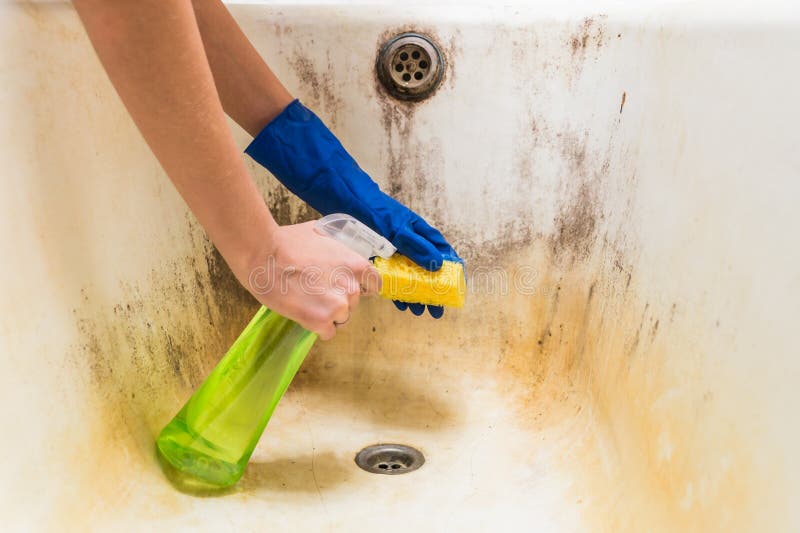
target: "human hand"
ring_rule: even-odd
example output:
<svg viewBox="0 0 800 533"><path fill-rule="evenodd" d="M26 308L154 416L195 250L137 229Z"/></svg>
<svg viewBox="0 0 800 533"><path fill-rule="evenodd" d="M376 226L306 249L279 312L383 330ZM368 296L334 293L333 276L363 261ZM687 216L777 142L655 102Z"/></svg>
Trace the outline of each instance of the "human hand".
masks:
<svg viewBox="0 0 800 533"><path fill-rule="evenodd" d="M455 261L463 263L463 261L438 230L431 226L416 213L387 195L383 194L384 198L379 199L386 208L390 208L393 214L391 221L393 225L394 236L391 240L399 253L407 257L422 267L430 271L435 271L441 268L443 261ZM416 316L421 316L427 307L429 314L436 319L443 317L444 308L439 306L393 301L394 305L401 311L408 309Z"/></svg>
<svg viewBox="0 0 800 533"><path fill-rule="evenodd" d="M363 258L336 240L315 232L313 222L277 227L270 236L266 252L261 252L251 264L247 273L245 286L262 304L282 315L295 321L305 328L319 335L322 340L329 340L335 336L337 327L346 323L357 306L361 295L368 293L376 293L380 287L380 277L368 260Z"/></svg>
<svg viewBox="0 0 800 533"><path fill-rule="evenodd" d="M322 214L345 213L354 217L388 239L401 253L424 268L436 272L444 260L461 261L455 251L439 232L413 211L381 191L377 184L362 170L333 134L314 113L295 100L259 133L245 151L269 170L288 188ZM394 302L398 309L409 309L416 315L422 315L425 305ZM432 317L439 318L443 315L443 307L427 306Z"/></svg>

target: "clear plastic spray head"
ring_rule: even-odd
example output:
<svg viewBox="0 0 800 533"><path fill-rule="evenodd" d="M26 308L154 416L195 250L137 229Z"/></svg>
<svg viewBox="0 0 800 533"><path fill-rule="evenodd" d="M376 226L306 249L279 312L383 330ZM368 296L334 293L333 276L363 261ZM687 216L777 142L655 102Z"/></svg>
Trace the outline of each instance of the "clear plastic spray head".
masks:
<svg viewBox="0 0 800 533"><path fill-rule="evenodd" d="M350 215L337 213L328 215L316 221L315 229L318 233L334 238L366 259L378 256L387 259L396 252L396 248L386 239Z"/></svg>

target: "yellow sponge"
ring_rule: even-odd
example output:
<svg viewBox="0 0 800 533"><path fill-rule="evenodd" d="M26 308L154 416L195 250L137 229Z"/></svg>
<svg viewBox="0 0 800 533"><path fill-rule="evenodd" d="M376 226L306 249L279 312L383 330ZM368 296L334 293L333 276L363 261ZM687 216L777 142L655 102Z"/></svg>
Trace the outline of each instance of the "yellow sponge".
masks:
<svg viewBox="0 0 800 533"><path fill-rule="evenodd" d="M431 305L457 307L463 307L465 299L466 285L462 262L444 261L442 268L435 272L428 271L417 265L405 256L395 253L388 260L377 256L374 260L374 265L380 274L382 281L382 287L379 294L383 297L404 302Z"/></svg>

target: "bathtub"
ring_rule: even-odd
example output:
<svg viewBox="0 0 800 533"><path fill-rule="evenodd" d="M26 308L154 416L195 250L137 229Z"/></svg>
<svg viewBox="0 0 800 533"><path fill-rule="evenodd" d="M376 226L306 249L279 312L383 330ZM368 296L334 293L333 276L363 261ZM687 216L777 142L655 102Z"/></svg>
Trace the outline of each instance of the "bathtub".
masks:
<svg viewBox="0 0 800 533"><path fill-rule="evenodd" d="M435 223L453 241L470 266L468 304L437 321L397 312L387 301L367 300L333 341L317 343L279 406L239 486L214 496L181 493L165 475L155 456L154 438L207 375L258 307L237 283L154 159L119 101L69 4L14 2L2 4L2 171L0 243L0 390L3 466L0 511L5 530L476 531L800 531L799 454L800 361L796 337L800 309L798 92L797 55L800 48L800 10L792 2L580 2L566 6L550 1L537 5L281 5L268 2L230 5L237 19L288 88L323 118L382 187ZM383 43L403 30L424 33L439 46L445 62L443 81L434 95L418 104L395 101L376 82L375 59ZM378 442L415 446L426 458L422 468L402 476L374 475L356 467L357 451ZM314 219L314 214L248 159L251 171L279 223ZM242 149L249 137L230 123Z"/></svg>

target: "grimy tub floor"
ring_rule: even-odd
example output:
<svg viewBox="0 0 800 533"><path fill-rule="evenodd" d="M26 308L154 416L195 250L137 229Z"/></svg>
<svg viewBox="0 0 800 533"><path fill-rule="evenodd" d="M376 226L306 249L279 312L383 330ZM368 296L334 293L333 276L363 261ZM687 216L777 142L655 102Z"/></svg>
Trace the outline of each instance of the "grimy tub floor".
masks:
<svg viewBox="0 0 800 533"><path fill-rule="evenodd" d="M440 322L398 313L388 301L366 301L334 341L316 345L273 417L241 482L233 490L213 496L181 493L170 483L157 462L153 440L256 309L227 271L214 250L200 243L201 256L173 263L174 271L164 279L152 278L148 290L125 286L125 299L111 306L87 288L74 315L80 335L62 375L83 374L90 387L51 429L67 453L54 446L48 475L61 481L49 488L47 505L24 518L56 528L81 529L194 527L306 531L447 530L570 531L636 529L641 522L667 531L677 524L702 529L735 518L748 504L742 483L760 482L735 430L705 422L712 436L698 436L693 426L696 400L642 373L664 371L671 343L662 332L671 330L682 314L672 307L660 318L624 287L628 277L615 269L571 267L569 274L546 265L554 260L547 250L516 256L527 267L538 264L538 288L549 287L538 299L523 294L471 295L470 310L452 311ZM404 443L419 448L427 459L422 469L398 477L370 474L358 468L353 458L362 447L378 443ZM713 484L713 492L694 495L691 488L698 478ZM33 489L43 478L22 479L17 489ZM719 439L725 439L726 457L716 462ZM520 280L520 267L509 266L505 272ZM585 374L581 365L591 359L596 370ZM617 356L633 350L640 355L632 361Z"/></svg>
<svg viewBox="0 0 800 533"><path fill-rule="evenodd" d="M73 497L63 494L52 524L91 525L99 528L135 525L229 527L256 530L264 526L297 531L340 530L486 529L534 524L542 530L575 529L582 506L592 505L584 487L577 485L570 464L586 454L586 443L594 439L590 409L585 411L585 399L549 371L522 354L540 350L541 329L473 312L473 319L483 324L484 338L462 339L455 329L460 311L453 311L441 322L396 312L388 301L365 301L335 341L316 347L307 360L272 419L241 482L233 490L211 497L181 494L164 476L155 458L152 439L216 360L215 354L244 324L254 308L211 250L198 268L196 284L188 293L171 280L150 296L132 291L134 298L109 310L96 309L78 318L87 343L76 348L86 359L97 391L92 401L101 411L91 434L92 457L70 465ZM382 442L410 444L423 452L427 461L421 469L400 477L368 474L356 466L353 456L365 446ZM217 336L201 333L206 323L225 326ZM114 356L115 348L129 354L127 365ZM153 348L166 350L163 355L152 353Z"/></svg>
<svg viewBox="0 0 800 533"><path fill-rule="evenodd" d="M796 123L800 123L796 58L800 43L796 2L642 2L614 8L544 0L528 6L393 7L234 5L234 15L282 81L323 118L380 186L439 226L468 262L469 304L438 321L398 312L388 301L365 301L333 342L317 343L272 419L241 483L226 494L208 497L180 493L163 474L155 455L154 438L218 361L258 307L231 276L159 166L113 91L69 3L0 3L0 161L0 393L3 466L0 484L1 527L10 531L208 530L265 531L800 531L800 424L800 359L797 355L799 187ZM388 38L408 30L425 32L440 46L446 66L443 83L431 98L416 105L393 100L383 92L373 72L377 51ZM425 453L425 466L405 476L366 474L353 461L359 449L382 442L412 445ZM266 202L281 225L315 217L262 169L248 162ZM250 138L231 124L241 148Z"/></svg>
<svg viewBox="0 0 800 533"><path fill-rule="evenodd" d="M123 416L105 412L92 447L100 446L102 452L83 459L72 476L75 499L66 496L52 524L91 525L97 527L197 526L257 531L267 526L275 530L314 531L371 531L520 529L523 524L534 524L540 531L575 529L582 506L592 505L587 486L576 485L572 461L585 461L587 443L598 437L578 392L544 383L532 393L523 381L514 385L508 378L521 359L493 345L450 347L451 356L443 360L441 353L449 349L433 341L425 345L408 337L420 319L409 316L391 322L395 332L364 316L389 302L372 302L359 312L349 329L352 337L391 335L394 348L377 354L345 338L336 341L331 353L312 353L278 408L239 486L221 496L200 498L179 493L166 480L155 460L151 439L158 426L126 436L125 428L109 429L107 423L135 423L135 415L164 423L181 402L171 398L154 407L161 414L149 417L135 408ZM410 444L423 451L427 463L419 470L399 477L368 474L357 467L353 457L363 446L382 442ZM132 383L125 386L134 396L137 386ZM468 360L487 360L478 366Z"/></svg>

